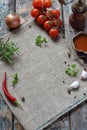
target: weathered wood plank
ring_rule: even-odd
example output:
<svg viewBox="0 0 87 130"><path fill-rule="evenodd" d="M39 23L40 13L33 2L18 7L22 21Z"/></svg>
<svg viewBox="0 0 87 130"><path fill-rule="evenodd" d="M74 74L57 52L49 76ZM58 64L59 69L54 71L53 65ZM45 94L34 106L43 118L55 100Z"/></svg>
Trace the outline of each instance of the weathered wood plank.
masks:
<svg viewBox="0 0 87 130"><path fill-rule="evenodd" d="M71 112L70 118L71 130L87 130L87 101L85 102L79 106L74 110Z"/></svg>
<svg viewBox="0 0 87 130"><path fill-rule="evenodd" d="M69 130L69 115L67 115L69 114L65 115L54 122L43 130Z"/></svg>
<svg viewBox="0 0 87 130"><path fill-rule="evenodd" d="M74 130L87 130L87 102L85 102L85 103L81 105L74 110L68 114L60 118L56 121L46 128L43 130L71 130L69 129ZM9 124L8 120L12 121L11 120L11 114L7 107L4 103L4 101L0 100L0 108L1 106L0 113L0 126L1 130L11 130L11 121ZM30 4L31 6L31 0L30 1L24 0L25 1L21 0L19 1L22 3L18 3L17 9L18 7L18 12L20 15L20 16L24 18L24 17L29 18L30 14L29 16L29 10L31 9ZM12 11L13 7L11 3L10 2L12 2L13 1L9 0L9 2L5 7L7 7L7 12L5 13L8 13ZM60 9L59 6L58 2L57 0L53 0L53 9L54 7ZM68 33L66 33L66 36L67 38L69 33L70 33L68 29L69 29L68 22L67 20L66 22L66 30ZM19 124L15 123L15 130L17 129L18 130L22 130L21 126ZM66 8L66 12L70 14L71 9L70 5L67 6L63 8ZM0 31L4 32L2 34L6 33L6 29L4 27L4 24L1 23L0 25L3 25L3 28L2 30L0 26ZM27 3L25 7L23 4L25 4L22 2L26 1ZM7 3L7 0L5 0L5 3ZM23 9L22 7L21 9L21 5L22 4ZM4 122L4 123L2 122L3 120ZM30 7L29 9L27 8ZM2 18L4 19L3 16ZM68 7L70 8L67 8ZM66 18L65 19L66 21Z"/></svg>

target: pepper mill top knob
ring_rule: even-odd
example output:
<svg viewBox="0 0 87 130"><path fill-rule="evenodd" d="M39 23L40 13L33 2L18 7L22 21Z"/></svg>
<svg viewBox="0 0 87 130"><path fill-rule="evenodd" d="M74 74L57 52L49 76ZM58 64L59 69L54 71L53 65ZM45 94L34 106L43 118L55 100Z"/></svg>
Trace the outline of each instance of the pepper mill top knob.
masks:
<svg viewBox="0 0 87 130"><path fill-rule="evenodd" d="M83 2L81 3L75 3L72 5L72 9L73 13L85 13L87 10L87 5Z"/></svg>

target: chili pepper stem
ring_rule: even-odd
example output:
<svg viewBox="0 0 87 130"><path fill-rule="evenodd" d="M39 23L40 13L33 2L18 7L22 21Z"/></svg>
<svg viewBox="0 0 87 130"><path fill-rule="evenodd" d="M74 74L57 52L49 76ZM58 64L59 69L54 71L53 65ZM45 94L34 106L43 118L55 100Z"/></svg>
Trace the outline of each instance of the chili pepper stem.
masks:
<svg viewBox="0 0 87 130"><path fill-rule="evenodd" d="M14 106L15 105L23 109L23 107L21 103L17 100L14 102Z"/></svg>

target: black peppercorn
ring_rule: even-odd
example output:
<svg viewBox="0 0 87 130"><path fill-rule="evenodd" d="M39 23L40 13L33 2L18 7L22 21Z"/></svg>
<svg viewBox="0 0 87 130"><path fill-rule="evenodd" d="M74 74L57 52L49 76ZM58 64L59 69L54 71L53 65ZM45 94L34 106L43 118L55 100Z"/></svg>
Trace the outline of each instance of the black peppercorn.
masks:
<svg viewBox="0 0 87 130"><path fill-rule="evenodd" d="M21 98L22 102L25 102L25 98L23 97Z"/></svg>

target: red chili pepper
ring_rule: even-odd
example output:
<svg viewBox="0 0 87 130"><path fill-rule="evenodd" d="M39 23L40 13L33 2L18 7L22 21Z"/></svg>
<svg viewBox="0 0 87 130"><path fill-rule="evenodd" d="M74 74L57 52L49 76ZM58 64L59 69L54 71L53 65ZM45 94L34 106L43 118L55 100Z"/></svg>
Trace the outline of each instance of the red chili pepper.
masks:
<svg viewBox="0 0 87 130"><path fill-rule="evenodd" d="M20 106L21 108L21 105L16 98L12 96L9 92L7 88L6 77L6 73L5 71L4 76L2 83L2 88L4 92L4 93L8 99L13 105Z"/></svg>

